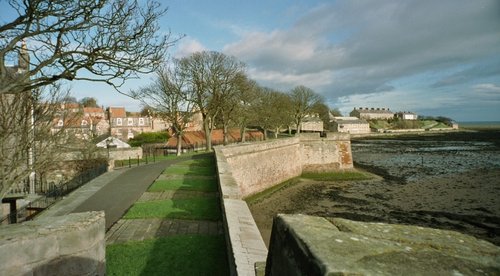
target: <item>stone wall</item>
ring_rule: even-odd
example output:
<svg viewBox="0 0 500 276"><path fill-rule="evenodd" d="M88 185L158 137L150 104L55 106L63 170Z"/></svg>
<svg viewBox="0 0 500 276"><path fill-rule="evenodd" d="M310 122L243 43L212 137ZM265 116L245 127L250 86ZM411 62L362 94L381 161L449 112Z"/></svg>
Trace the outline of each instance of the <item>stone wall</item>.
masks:
<svg viewBox="0 0 500 276"><path fill-rule="evenodd" d="M348 134L336 133L328 133L327 137L319 138L317 134L301 134L300 139L300 152L302 172L322 172L347 169L352 169L353 165L350 142L350 137Z"/></svg>
<svg viewBox="0 0 500 276"><path fill-rule="evenodd" d="M274 220L270 245L266 266L266 275L500 275L500 248L490 243L458 232L405 225L357 222L338 218L325 219L327 218L299 215L278 215Z"/></svg>
<svg viewBox="0 0 500 276"><path fill-rule="evenodd" d="M221 197L221 207L223 214L224 223L228 256L228 260L231 275L254 275L255 270L254 265L259 262L265 262L267 255L267 249L249 209L245 201L241 199L240 190L225 156L222 151L225 147L214 147L215 151L219 184Z"/></svg>
<svg viewBox="0 0 500 276"><path fill-rule="evenodd" d="M214 147L217 166L225 231L231 275L255 275L256 266L265 262L268 251L247 205L243 198L267 189L288 179L301 175L303 171L323 171L333 169L347 169L352 168L352 160L349 135L336 135L320 139L319 134L306 134L299 137L259 142L250 144L242 144Z"/></svg>
<svg viewBox="0 0 500 276"><path fill-rule="evenodd" d="M57 217L49 217L19 224L14 224L0 227L0 274L5 275L105 275L105 225L104 212L86 212Z"/></svg>
<svg viewBox="0 0 500 276"><path fill-rule="evenodd" d="M303 171L312 172L320 172L345 169L352 169L353 166L350 143L350 139L348 134L328 133L327 137L320 138L318 133L311 133L309 134L302 134L298 137L261 142L249 144L240 144L222 147L220 149L230 167L233 176L238 184L242 198L260 192L280 183L297 176L301 175Z"/></svg>
<svg viewBox="0 0 500 276"><path fill-rule="evenodd" d="M283 139L240 145L242 144L227 146L220 148L221 152L225 157L230 167L233 176L237 182L240 192L241 197L245 197L252 194L265 190L271 186L300 175L302 170L301 162L299 138L291 138L289 139Z"/></svg>
<svg viewBox="0 0 500 276"><path fill-rule="evenodd" d="M115 160L123 160L132 159L132 162L138 159L136 158L142 159L143 151L141 147L135 147L131 148L124 148L118 149L114 148L110 148L109 155L109 165L108 167L110 171L114 168L114 164ZM107 153L107 149L105 149L100 151L103 153Z"/></svg>

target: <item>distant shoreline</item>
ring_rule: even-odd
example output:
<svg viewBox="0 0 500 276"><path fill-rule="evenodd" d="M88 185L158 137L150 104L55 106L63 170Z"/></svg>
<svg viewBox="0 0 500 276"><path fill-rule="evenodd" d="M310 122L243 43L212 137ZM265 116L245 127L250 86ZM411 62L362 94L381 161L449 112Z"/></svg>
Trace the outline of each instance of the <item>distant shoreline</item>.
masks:
<svg viewBox="0 0 500 276"><path fill-rule="evenodd" d="M458 122L460 128L471 129L500 129L500 121L470 121L466 122Z"/></svg>

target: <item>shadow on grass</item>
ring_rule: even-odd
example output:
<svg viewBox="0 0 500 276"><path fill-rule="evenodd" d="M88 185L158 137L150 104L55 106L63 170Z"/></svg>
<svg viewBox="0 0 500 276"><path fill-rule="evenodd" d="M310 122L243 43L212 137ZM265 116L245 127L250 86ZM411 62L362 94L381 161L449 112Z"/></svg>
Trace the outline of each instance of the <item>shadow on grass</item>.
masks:
<svg viewBox="0 0 500 276"><path fill-rule="evenodd" d="M144 241L110 245L109 250L110 257L108 275L229 275L225 240L224 235L217 231L212 231L208 235L201 229L185 232L181 230L173 236L161 236L161 232L156 234L157 238ZM202 220L198 225L206 224L215 225L215 230L222 219L217 187L214 153L206 153L193 156L189 159L169 166L164 172L162 179L154 182L148 192L172 192L170 199L142 202L136 202L123 217L128 219L141 218L178 219L191 221Z"/></svg>

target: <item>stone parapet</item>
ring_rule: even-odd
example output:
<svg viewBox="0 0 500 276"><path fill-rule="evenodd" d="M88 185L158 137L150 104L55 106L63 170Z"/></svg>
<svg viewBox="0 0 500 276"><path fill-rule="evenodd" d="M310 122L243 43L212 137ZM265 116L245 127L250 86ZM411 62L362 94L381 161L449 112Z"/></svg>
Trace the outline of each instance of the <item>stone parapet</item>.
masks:
<svg viewBox="0 0 500 276"><path fill-rule="evenodd" d="M0 227L0 272L5 275L105 275L105 226L104 211L71 214L59 217L49 217L23 223L4 226Z"/></svg>
<svg viewBox="0 0 500 276"><path fill-rule="evenodd" d="M337 218L328 219L320 217L300 215L278 215L274 220L268 257L266 267L266 275L498 275L500 271L500 248L488 242L456 232L414 226L358 222Z"/></svg>

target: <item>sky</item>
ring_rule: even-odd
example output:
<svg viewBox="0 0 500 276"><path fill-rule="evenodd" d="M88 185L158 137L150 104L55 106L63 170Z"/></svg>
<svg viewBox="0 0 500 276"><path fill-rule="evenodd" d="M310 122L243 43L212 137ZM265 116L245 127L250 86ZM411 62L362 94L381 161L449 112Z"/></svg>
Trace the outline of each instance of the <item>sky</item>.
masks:
<svg viewBox="0 0 500 276"><path fill-rule="evenodd" d="M330 1L308 0L269 0L265 1L221 0L204 1L184 0L160 1L169 10L160 22L162 32L171 33L172 37L184 35L182 39L168 50L169 56L180 58L201 50L218 51L235 57L245 63L248 75L262 85L287 92L299 85L307 86L324 97L326 103L346 115L355 107L386 107L394 111L412 111L420 115L449 117L457 121L500 121L500 1L496 0L369 0ZM76 98L95 97L102 106L124 106L130 111L140 111L140 103L115 91L106 85L84 82L72 82L70 88ZM123 89L124 93L148 84L153 76L145 75L139 79L128 81Z"/></svg>

